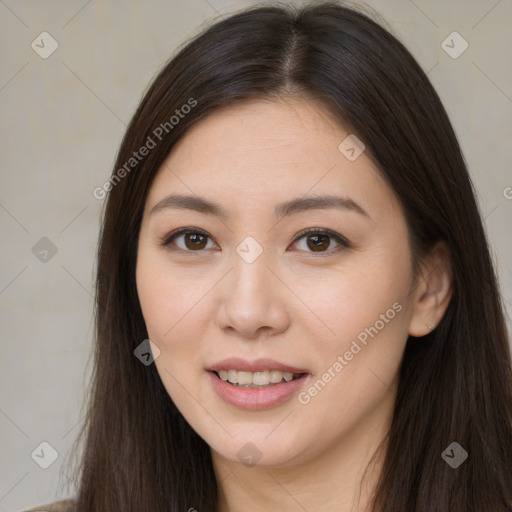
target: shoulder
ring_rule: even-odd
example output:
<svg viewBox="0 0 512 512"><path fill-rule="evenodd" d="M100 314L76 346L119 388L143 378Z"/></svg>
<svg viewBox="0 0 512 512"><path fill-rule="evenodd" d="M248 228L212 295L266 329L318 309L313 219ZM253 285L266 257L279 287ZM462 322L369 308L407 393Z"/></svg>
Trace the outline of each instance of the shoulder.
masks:
<svg viewBox="0 0 512 512"><path fill-rule="evenodd" d="M71 499L62 500L58 501L48 504L39 506L23 511L24 512L74 512L75 506L75 501Z"/></svg>

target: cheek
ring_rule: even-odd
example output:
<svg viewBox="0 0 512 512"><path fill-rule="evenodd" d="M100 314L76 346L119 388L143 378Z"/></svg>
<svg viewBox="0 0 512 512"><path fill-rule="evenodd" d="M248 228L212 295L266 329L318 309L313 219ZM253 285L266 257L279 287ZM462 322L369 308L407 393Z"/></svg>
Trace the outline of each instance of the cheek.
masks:
<svg viewBox="0 0 512 512"><path fill-rule="evenodd" d="M191 277L190 272L182 272L170 265L166 258L157 252L142 248L138 258L136 275L137 289L140 303L149 338L160 349L160 355L154 360L157 370L168 393L180 410L184 413L191 407L190 396L184 389L195 389L190 383L201 373L202 365L198 343L203 337L204 319L209 317L204 310L204 304L201 300L213 284L201 279Z"/></svg>
<svg viewBox="0 0 512 512"><path fill-rule="evenodd" d="M379 332L401 330L407 322L407 315L403 313L407 308L410 280L407 255L382 252L362 255L338 271L323 274L318 272L304 273L300 278L294 277L294 289L299 297L305 297L304 302L311 312L303 315L302 324L310 326L310 341L320 353L349 350L352 339L358 338L363 342L369 336L368 329Z"/></svg>
<svg viewBox="0 0 512 512"><path fill-rule="evenodd" d="M316 293L310 298L318 306L317 313L334 333L328 331L320 338L310 335L312 354L320 354L317 366L318 370L311 380L310 384L299 398L300 403L315 416L322 417L322 411L336 409L340 412L333 419L334 431L342 431L365 417L381 403L395 384L408 333L408 305L410 274L408 255L388 252L381 257L361 258L360 262L349 271L341 272L335 286L323 284L328 293L323 295Z"/></svg>
<svg viewBox="0 0 512 512"><path fill-rule="evenodd" d="M407 338L409 313L408 308L410 280L410 272L408 254L385 252L378 255L374 254L363 256L349 269L345 268L329 280L317 282L308 297L313 309L326 328L322 328L318 320L315 324L321 328L322 335L318 336L319 331L311 330L309 337L313 356L319 354L319 365L322 369L317 378L329 370L336 374L336 378L325 377L331 389L344 387L344 395L348 389L357 389L356 395L360 392L364 392L365 386L372 381L379 382L372 371L378 375L381 371L383 380L389 384L394 379ZM339 355L343 360L339 361Z"/></svg>
<svg viewBox="0 0 512 512"><path fill-rule="evenodd" d="M184 325L191 327L189 319L212 285L212 279L206 276L203 280L199 274L192 276L190 272L184 272L173 266L166 260L165 255L157 252L142 249L138 257L136 277L138 295L149 336L159 345L168 346L176 336L176 332Z"/></svg>

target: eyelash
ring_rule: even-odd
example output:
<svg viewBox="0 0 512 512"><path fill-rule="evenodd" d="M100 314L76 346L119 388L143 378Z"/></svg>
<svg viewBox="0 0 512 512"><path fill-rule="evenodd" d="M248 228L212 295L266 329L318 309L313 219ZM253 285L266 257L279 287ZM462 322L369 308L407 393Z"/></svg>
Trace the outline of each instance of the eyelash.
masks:
<svg viewBox="0 0 512 512"><path fill-rule="evenodd" d="M324 251L317 252L311 251L305 251L311 254L320 256L325 255L329 255L351 247L351 244L342 236L330 230L322 228L308 228L299 232L293 241L295 243L305 236L309 234L325 235L330 237L340 244L338 247ZM205 250L187 250L179 248L171 248L170 245L175 239L181 235L188 234L199 234L205 236L211 240L211 237L203 230L196 228L190 228L186 227L176 229L161 239L159 245L173 251L180 251L184 253L199 253Z"/></svg>

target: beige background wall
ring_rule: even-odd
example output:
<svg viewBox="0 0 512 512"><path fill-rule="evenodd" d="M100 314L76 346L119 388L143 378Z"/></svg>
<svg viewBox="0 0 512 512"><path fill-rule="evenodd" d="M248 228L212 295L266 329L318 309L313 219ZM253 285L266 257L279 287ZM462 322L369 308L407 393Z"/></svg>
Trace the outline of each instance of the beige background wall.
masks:
<svg viewBox="0 0 512 512"><path fill-rule="evenodd" d="M180 44L213 19L256 2L224 0L160 0L142 1L100 0L52 1L0 0L0 33L2 64L0 69L1 151L0 223L2 231L0 279L1 343L0 380L0 512L12 512L74 494L73 486L67 489L67 475L58 473L77 432L92 335L92 286L99 217L104 202L93 197L93 190L108 179L123 132L150 79ZM489 234L509 317L512 310L512 174L511 170L512 106L512 0L384 0L367 2L376 8L423 66L443 100L462 145L474 181ZM453 59L440 45L455 30L469 45L465 52ZM453 56L463 50L463 41L452 36L447 41ZM58 459L46 470L38 465L51 462L51 449L39 443L47 442L58 452ZM52 44L59 46L49 57Z"/></svg>

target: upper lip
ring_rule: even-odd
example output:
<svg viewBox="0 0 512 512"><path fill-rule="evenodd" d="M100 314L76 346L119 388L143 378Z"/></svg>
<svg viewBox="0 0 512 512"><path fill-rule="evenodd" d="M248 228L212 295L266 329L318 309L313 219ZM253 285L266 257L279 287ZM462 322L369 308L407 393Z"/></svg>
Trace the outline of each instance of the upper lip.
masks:
<svg viewBox="0 0 512 512"><path fill-rule="evenodd" d="M288 372L297 374L304 373L308 373L306 369L294 367L271 359L264 359L262 358L250 361L239 358L228 358L213 364L206 369L209 371L232 370L252 372L270 371L275 370L275 371Z"/></svg>

